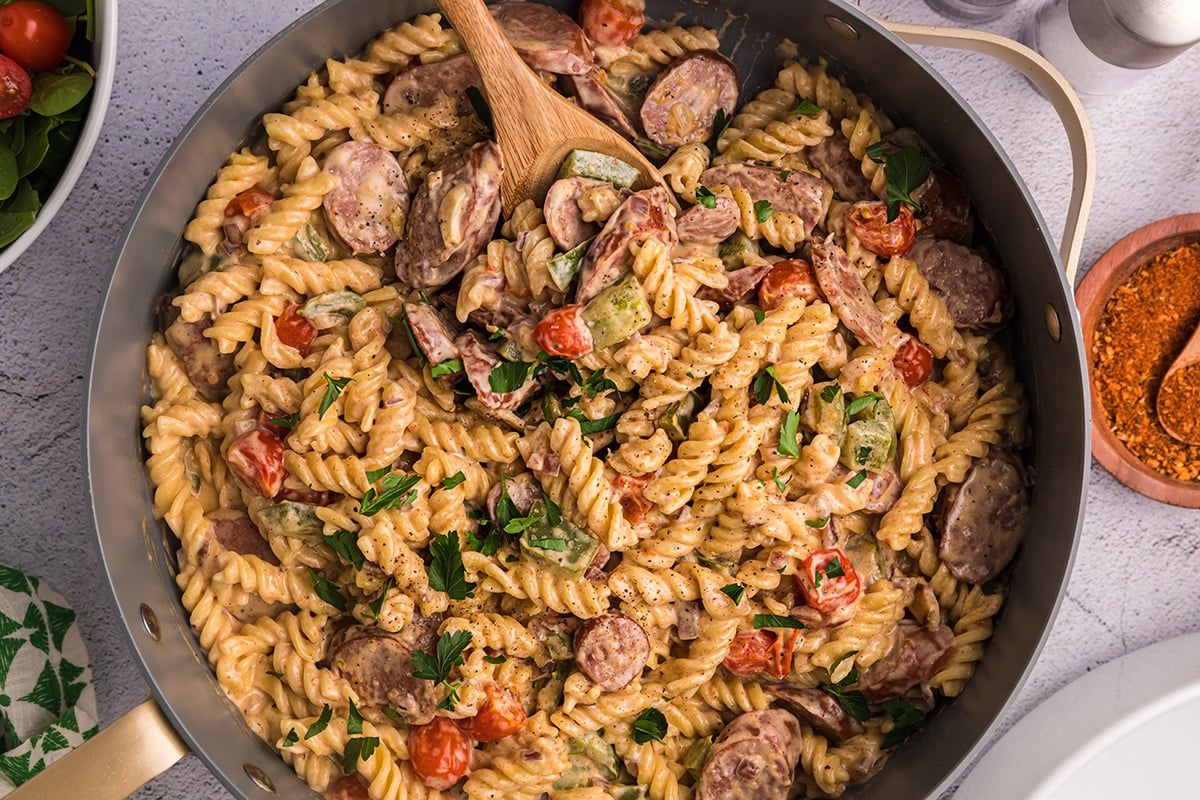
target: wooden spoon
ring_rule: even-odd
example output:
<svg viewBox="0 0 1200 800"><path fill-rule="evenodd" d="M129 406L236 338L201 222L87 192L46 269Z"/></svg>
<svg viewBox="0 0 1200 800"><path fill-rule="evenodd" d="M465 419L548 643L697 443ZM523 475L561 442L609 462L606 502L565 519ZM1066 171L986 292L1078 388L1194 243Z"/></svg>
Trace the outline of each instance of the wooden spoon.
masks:
<svg viewBox="0 0 1200 800"><path fill-rule="evenodd" d="M1159 422L1170 436L1182 442L1193 445L1200 445L1200 325L1168 369L1159 387L1156 400L1156 410Z"/></svg>
<svg viewBox="0 0 1200 800"><path fill-rule="evenodd" d="M481 76L483 93L489 104L496 138L505 165L501 180L501 196L504 213L508 216L519 203L530 198L540 202L566 156L574 149L592 150L613 156L637 168L641 175L633 187L640 189L665 184L658 170L625 138L551 89L525 63L504 36L482 0L438 0L438 5L463 41Z"/></svg>

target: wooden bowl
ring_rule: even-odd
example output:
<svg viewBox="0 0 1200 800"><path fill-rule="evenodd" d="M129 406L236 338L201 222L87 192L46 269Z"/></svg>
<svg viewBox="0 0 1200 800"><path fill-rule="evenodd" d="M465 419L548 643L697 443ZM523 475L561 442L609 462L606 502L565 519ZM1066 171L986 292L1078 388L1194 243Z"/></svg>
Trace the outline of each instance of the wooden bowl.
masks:
<svg viewBox="0 0 1200 800"><path fill-rule="evenodd" d="M1131 275L1134 270L1161 253L1187 243L1200 241L1200 214L1186 214L1163 219L1136 230L1115 243L1090 269L1075 292L1076 303L1080 313L1084 352L1088 360L1089 373L1094 373L1092 346L1096 325L1112 292ZM1183 507L1200 508L1200 482L1184 481L1168 477L1146 466L1120 441L1109 427L1107 414L1093 380L1090 384L1092 411L1093 455L1117 480L1141 494L1156 500Z"/></svg>

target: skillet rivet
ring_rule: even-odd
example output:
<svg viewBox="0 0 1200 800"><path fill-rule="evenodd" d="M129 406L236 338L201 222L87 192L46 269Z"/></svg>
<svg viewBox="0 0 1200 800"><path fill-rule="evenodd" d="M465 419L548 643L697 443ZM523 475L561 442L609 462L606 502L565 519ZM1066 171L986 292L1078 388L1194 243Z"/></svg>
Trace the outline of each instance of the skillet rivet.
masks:
<svg viewBox="0 0 1200 800"><path fill-rule="evenodd" d="M260 768L252 764L243 764L243 768L248 777L261 789L272 794L277 794L276 790L270 777Z"/></svg>
<svg viewBox="0 0 1200 800"><path fill-rule="evenodd" d="M850 24L841 19L827 14L824 19L828 27L836 34L847 40L853 41L858 39L860 35L858 31Z"/></svg>
<svg viewBox="0 0 1200 800"><path fill-rule="evenodd" d="M147 632L153 640L157 642L161 640L161 628L156 614L148 605L143 603L140 607L139 611L142 622Z"/></svg>
<svg viewBox="0 0 1200 800"><path fill-rule="evenodd" d="M1058 313L1052 304L1047 304L1044 311L1046 328L1052 341L1059 342L1061 338L1061 323Z"/></svg>

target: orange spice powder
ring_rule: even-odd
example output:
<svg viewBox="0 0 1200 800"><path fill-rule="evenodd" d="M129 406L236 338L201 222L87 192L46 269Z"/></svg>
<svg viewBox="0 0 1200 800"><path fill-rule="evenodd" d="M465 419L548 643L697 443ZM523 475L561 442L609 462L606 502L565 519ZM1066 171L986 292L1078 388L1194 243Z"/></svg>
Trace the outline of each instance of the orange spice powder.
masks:
<svg viewBox="0 0 1200 800"><path fill-rule="evenodd" d="M1097 323L1092 342L1093 381L1103 407L1095 413L1104 413L1116 437L1146 466L1166 476L1186 481L1200 480L1200 446L1189 446L1171 437L1159 423L1156 413L1157 392L1167 369L1200 322L1200 243L1190 243L1168 250L1138 267L1111 295ZM1194 401L1200 407L1200 395Z"/></svg>

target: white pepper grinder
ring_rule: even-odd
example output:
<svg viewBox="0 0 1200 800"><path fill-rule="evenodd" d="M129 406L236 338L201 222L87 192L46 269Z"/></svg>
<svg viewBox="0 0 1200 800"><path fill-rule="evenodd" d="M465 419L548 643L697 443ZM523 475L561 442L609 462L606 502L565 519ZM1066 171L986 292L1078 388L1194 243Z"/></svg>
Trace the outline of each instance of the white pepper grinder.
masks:
<svg viewBox="0 0 1200 800"><path fill-rule="evenodd" d="M1022 40L1053 63L1081 95L1107 95L1121 92L1153 69L1170 61L1200 41L1200 0L1050 0L1034 14L1021 36Z"/></svg>

